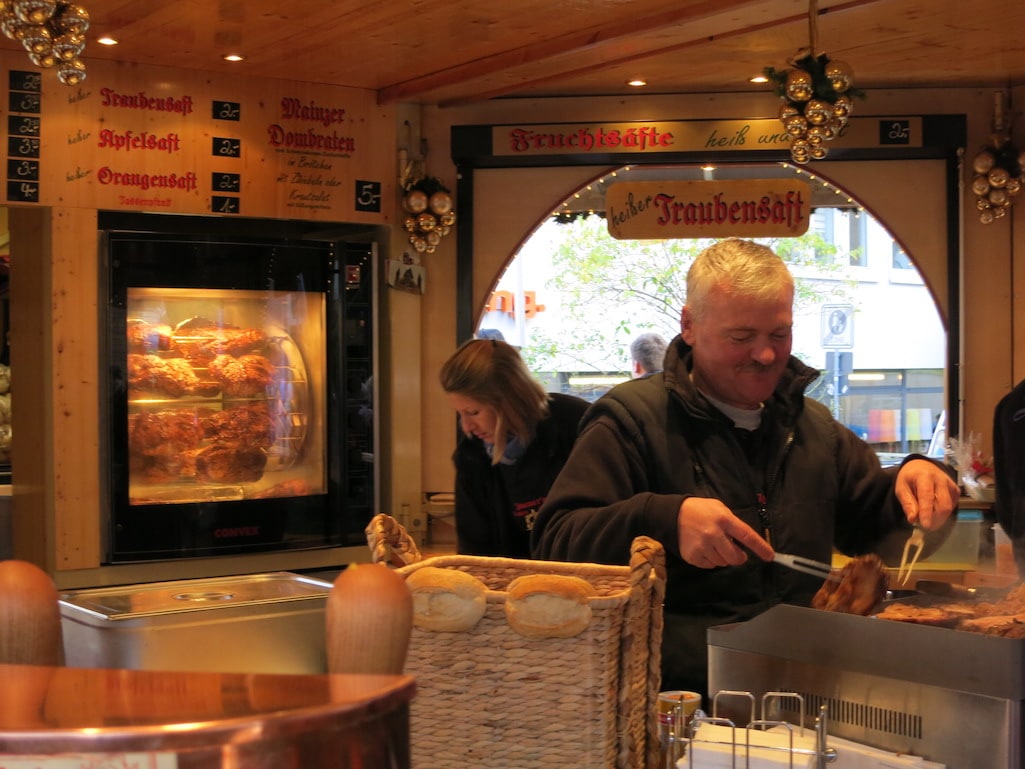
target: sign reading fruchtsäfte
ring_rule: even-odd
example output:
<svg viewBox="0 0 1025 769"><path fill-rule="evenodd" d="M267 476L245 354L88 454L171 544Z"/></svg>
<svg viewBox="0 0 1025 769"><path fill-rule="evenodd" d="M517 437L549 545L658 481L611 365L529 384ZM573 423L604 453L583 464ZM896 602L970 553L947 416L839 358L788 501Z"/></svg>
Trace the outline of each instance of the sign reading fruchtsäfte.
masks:
<svg viewBox="0 0 1025 769"><path fill-rule="evenodd" d="M807 232L810 212L811 188L804 182L792 179L769 180L616 182L606 191L606 218L609 233L616 239L656 239L724 237L793 237Z"/></svg>
<svg viewBox="0 0 1025 769"><path fill-rule="evenodd" d="M588 156L616 154L645 155L688 152L708 153L757 152L788 150L792 138L782 129L779 119L614 122L569 124L507 125L491 127L491 140L494 156L527 157L551 155ZM923 143L922 117L866 117L851 119L830 146L847 148L921 147Z"/></svg>

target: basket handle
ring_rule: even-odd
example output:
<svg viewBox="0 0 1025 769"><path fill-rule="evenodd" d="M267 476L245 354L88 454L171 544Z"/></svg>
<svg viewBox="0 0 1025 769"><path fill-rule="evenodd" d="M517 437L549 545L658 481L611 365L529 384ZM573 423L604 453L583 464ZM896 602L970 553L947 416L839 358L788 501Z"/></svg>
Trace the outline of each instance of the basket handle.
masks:
<svg viewBox="0 0 1025 769"><path fill-rule="evenodd" d="M643 746L635 745L632 752L633 764L628 756L619 756L620 766L638 766L654 769L659 765L660 746L657 719L657 696L661 686L661 644L663 632L663 615L662 611L667 577L664 546L659 542L646 536L639 536L632 541L629 566L631 587L627 616L635 620L645 617L647 621L634 622L634 627L648 628L648 638L635 640L647 645L644 702L631 704L642 709L646 735Z"/></svg>
<svg viewBox="0 0 1025 769"><path fill-rule="evenodd" d="M399 567L418 562L422 559L422 555L413 539L404 526L393 517L385 513L379 513L373 517L365 529L365 533L371 553L371 560L375 563L382 562Z"/></svg>

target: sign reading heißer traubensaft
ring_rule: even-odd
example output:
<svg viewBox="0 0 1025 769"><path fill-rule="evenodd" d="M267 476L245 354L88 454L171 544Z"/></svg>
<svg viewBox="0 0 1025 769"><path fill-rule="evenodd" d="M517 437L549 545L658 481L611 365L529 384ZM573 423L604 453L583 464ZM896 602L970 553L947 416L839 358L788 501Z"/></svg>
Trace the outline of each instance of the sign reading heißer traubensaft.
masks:
<svg viewBox="0 0 1025 769"><path fill-rule="evenodd" d="M719 237L793 237L807 232L810 210L810 187L802 181L790 179L765 180L616 182L606 191L606 219L610 234L616 239L653 239Z"/></svg>

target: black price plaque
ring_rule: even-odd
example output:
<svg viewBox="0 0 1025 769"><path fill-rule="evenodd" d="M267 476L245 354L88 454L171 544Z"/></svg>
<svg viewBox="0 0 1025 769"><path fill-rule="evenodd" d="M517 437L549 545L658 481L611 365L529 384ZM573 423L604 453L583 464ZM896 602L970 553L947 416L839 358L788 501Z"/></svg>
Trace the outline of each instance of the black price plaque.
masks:
<svg viewBox="0 0 1025 769"><path fill-rule="evenodd" d="M241 157L241 140L236 138L220 137L213 137L212 142L212 155L215 157L232 157L236 158Z"/></svg>
<svg viewBox="0 0 1025 769"><path fill-rule="evenodd" d="M7 200L17 202L40 202L40 158L41 106L41 73L11 70L8 77L7 164L7 182L6 186Z"/></svg>
<svg viewBox="0 0 1025 769"><path fill-rule="evenodd" d="M212 103L212 119L219 120L233 121L237 122L241 120L241 106L239 102L215 100Z"/></svg>

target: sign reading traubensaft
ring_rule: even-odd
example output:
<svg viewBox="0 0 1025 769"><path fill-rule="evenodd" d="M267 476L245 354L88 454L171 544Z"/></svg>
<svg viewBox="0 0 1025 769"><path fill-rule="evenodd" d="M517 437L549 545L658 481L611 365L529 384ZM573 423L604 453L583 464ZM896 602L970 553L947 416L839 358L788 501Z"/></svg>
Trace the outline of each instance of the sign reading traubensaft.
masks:
<svg viewBox="0 0 1025 769"><path fill-rule="evenodd" d="M8 202L118 210L155 211L180 214L217 214L375 224L388 223L394 215L388 205L397 183L385 171L391 166L395 143L395 124L392 109L376 105L376 94L368 89L170 69L106 61L91 62L88 79L73 87L63 86L51 72L32 70L21 53L0 51L0 82L7 85L7 176L3 182Z"/></svg>
<svg viewBox="0 0 1025 769"><path fill-rule="evenodd" d="M616 239L653 239L723 237L793 237L807 232L810 212L811 188L804 182L792 179L766 180L616 182L606 191L606 218L609 233Z"/></svg>

